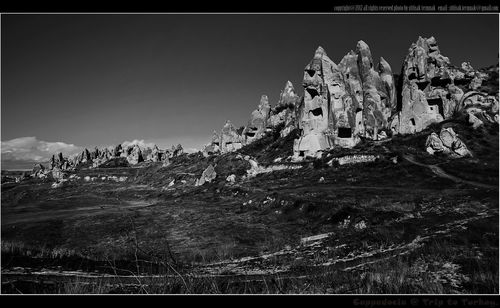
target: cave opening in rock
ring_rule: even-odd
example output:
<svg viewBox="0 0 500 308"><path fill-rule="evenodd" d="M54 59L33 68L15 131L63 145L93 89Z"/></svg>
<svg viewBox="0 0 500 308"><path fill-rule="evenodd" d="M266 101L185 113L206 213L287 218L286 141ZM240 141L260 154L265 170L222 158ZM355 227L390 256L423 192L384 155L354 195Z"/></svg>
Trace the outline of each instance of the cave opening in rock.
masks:
<svg viewBox="0 0 500 308"><path fill-rule="evenodd" d="M348 138L352 137L352 129L349 127L339 127L338 130L338 137L341 138Z"/></svg>
<svg viewBox="0 0 500 308"><path fill-rule="evenodd" d="M456 86L463 85L468 85L470 83L471 79L467 78L462 78L464 79L454 79L454 83Z"/></svg>
<svg viewBox="0 0 500 308"><path fill-rule="evenodd" d="M315 116L323 116L322 108L319 107L309 111L310 112Z"/></svg>
<svg viewBox="0 0 500 308"><path fill-rule="evenodd" d="M306 71L310 77L313 77L315 75L316 71L311 69L307 70Z"/></svg>
<svg viewBox="0 0 500 308"><path fill-rule="evenodd" d="M443 102L441 98L439 97L437 98L427 99L428 105L431 106L437 106L438 108L439 113L442 115L444 115Z"/></svg>
<svg viewBox="0 0 500 308"><path fill-rule="evenodd" d="M441 78L438 76L431 79L431 86L436 87L441 87L445 88L447 85L451 83L451 79L449 78Z"/></svg>
<svg viewBox="0 0 500 308"><path fill-rule="evenodd" d="M417 78L417 74L414 72L412 72L412 73L408 75L408 80L418 79Z"/></svg>
<svg viewBox="0 0 500 308"><path fill-rule="evenodd" d="M317 96L319 95L319 93L316 89L312 88L307 88L306 90L313 99Z"/></svg>
<svg viewBox="0 0 500 308"><path fill-rule="evenodd" d="M214 146L215 145L219 146L219 142L214 142Z"/></svg>
<svg viewBox="0 0 500 308"><path fill-rule="evenodd" d="M428 81L424 81L422 82L418 82L416 83L419 89L420 90L424 90L427 86L429 83Z"/></svg>
<svg viewBox="0 0 500 308"><path fill-rule="evenodd" d="M233 143L231 142L226 142L226 145L231 145Z"/></svg>
<svg viewBox="0 0 500 308"><path fill-rule="evenodd" d="M255 135L255 133L253 132L248 132L245 134L249 137L254 137Z"/></svg>
<svg viewBox="0 0 500 308"><path fill-rule="evenodd" d="M411 118L410 121L413 126L417 126L416 125L414 118Z"/></svg>
<svg viewBox="0 0 500 308"><path fill-rule="evenodd" d="M304 157L305 153L305 151L300 151L299 154L300 157Z"/></svg>

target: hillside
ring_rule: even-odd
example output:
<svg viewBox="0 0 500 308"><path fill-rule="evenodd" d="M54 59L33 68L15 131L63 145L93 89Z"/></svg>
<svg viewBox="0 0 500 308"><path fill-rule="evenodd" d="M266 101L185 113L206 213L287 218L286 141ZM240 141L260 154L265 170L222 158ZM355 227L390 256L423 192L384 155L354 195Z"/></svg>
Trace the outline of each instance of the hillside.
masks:
<svg viewBox="0 0 500 308"><path fill-rule="evenodd" d="M297 132L282 138L277 130L238 150L220 155L183 154L172 159L170 165L163 167L162 163L145 162L129 167L82 169L70 172L74 176L60 188L52 188L50 180L34 179L2 185L2 292L136 293L457 293L498 293L498 123L487 123L476 131L462 118L454 118L430 126L414 135L400 135L381 141L365 139L351 149L333 148L318 159L309 158L296 162L286 161L293 153L293 142ZM474 157L452 158L445 155L432 156L425 152L425 141L431 131L438 132L443 127L453 127ZM371 162L342 165L328 162L335 158L358 154L373 155L376 159ZM199 186L194 184L211 163L217 175L213 181ZM258 162L260 173L250 177L247 171L251 169L250 159ZM234 184L226 178L235 174Z"/></svg>

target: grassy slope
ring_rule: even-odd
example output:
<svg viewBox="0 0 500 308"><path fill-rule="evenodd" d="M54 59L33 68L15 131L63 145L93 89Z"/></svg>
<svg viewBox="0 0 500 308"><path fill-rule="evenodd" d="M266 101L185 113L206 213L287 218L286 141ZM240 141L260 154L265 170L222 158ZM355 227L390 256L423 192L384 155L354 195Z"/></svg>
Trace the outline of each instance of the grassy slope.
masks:
<svg viewBox="0 0 500 308"><path fill-rule="evenodd" d="M183 155L174 159L170 166L161 168L161 164L144 164L143 168L80 170L80 176L126 175L130 179L124 183L102 182L74 182L60 189L50 189L50 183L35 180L2 188L2 267L37 265L31 257L20 258L28 252L45 257L38 266L56 264L72 268L82 267L81 257L95 261L87 262L89 269L101 268L110 260L123 260L119 267L134 270L135 259L175 262L179 270L191 262L208 262L278 251L287 245L298 246L301 237L330 232L336 233L323 247L309 255L299 251L297 258L273 259L277 266L291 266L291 272L302 273L311 278L306 280L282 279L279 286L261 285L266 279L243 286L233 281L230 287L224 279L206 282L220 287L212 289L197 280L189 290L183 285L170 288L154 286L158 292L267 292L408 293L498 292L498 190L485 190L438 177L427 168L414 165L401 158L404 153L411 153L421 162L438 165L457 176L487 183L498 183L498 125L487 126L483 131L474 131L460 120L437 124L416 135L395 137L390 141L376 144L366 141L351 150L336 149L327 154L334 156L356 153L370 153L379 155L380 159L374 162L349 166L327 167L328 156L317 162L305 161L302 169L278 171L242 181L241 177L249 167L249 163L236 157L238 153L255 157L263 165L271 164L276 157L289 157L294 135L282 139L274 132L235 153L203 158L200 154ZM438 131L441 126L452 126L473 152L476 157L458 159L430 156L424 150L425 140L430 131ZM346 271L334 265L318 278L312 264L327 260L362 254L378 247L389 247L407 244L424 236L431 236L419 246L401 255L392 255L383 262L366 263L364 258L348 263L360 268ZM213 164L218 175L214 181L198 187L193 186L195 181L209 164ZM224 180L230 174L237 174L237 184L231 185ZM367 227L360 231L354 226L363 221ZM162 271L145 265L140 271ZM399 156L397 165L390 160L393 156ZM368 260L383 260L383 256L375 256ZM464 222L456 228L446 226ZM342 249L331 249L344 244ZM325 182L317 183L322 176ZM478 219L467 221L471 216Z"/></svg>

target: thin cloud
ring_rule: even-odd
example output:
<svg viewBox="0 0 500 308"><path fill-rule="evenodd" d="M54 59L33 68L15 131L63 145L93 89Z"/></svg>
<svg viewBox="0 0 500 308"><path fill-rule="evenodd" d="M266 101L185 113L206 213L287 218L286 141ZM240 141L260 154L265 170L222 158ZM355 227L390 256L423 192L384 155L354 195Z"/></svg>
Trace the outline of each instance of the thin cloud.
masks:
<svg viewBox="0 0 500 308"><path fill-rule="evenodd" d="M62 152L64 156L73 155L82 151L82 147L62 142L51 142L39 140L35 137L21 137L1 142L1 156L2 160L26 161L41 162L49 160L51 156L57 153Z"/></svg>

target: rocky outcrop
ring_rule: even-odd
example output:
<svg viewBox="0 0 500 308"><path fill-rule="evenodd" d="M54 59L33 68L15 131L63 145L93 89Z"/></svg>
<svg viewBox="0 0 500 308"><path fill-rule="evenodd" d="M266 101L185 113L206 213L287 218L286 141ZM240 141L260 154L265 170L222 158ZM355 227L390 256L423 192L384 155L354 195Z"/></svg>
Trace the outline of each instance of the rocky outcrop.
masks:
<svg viewBox="0 0 500 308"><path fill-rule="evenodd" d="M52 171L46 170L46 168L41 164L35 164L33 168L30 176L34 178L38 178L42 179L47 177L51 172Z"/></svg>
<svg viewBox="0 0 500 308"><path fill-rule="evenodd" d="M138 145L134 145L134 146L127 157L127 160L130 165L135 165L139 163L144 161L144 159L142 155L142 152L139 146Z"/></svg>
<svg viewBox="0 0 500 308"><path fill-rule="evenodd" d="M269 113L271 109L268 99L267 95L262 95L260 102L257 109L252 112L250 120L245 128L243 132L244 139L244 143L248 144L262 137L268 125L268 121Z"/></svg>
<svg viewBox="0 0 500 308"><path fill-rule="evenodd" d="M427 138L426 143L426 150L429 154L433 155L437 153L447 154L453 157L459 157L472 156L471 152L467 148L463 142L454 131L451 127L447 128L442 128L439 134L439 136L434 132Z"/></svg>
<svg viewBox="0 0 500 308"><path fill-rule="evenodd" d="M432 123L440 122L444 119L448 119L460 112L468 113L463 104L465 92L479 88L488 75L475 70L468 62L462 63L461 68L454 67L448 58L441 54L435 37L425 38L419 37L416 43L412 44L405 59L401 76L402 90L402 96L400 107L394 115L391 124L392 131L396 134L405 134L417 132L422 130ZM491 114L490 118L494 119L494 114Z"/></svg>
<svg viewBox="0 0 500 308"><path fill-rule="evenodd" d="M417 82L411 82L403 87L402 98L402 107L401 112L397 113L391 123L391 129L394 134L410 134L421 131L431 124L443 121L443 117L439 112L437 108L429 106L424 92L418 88Z"/></svg>
<svg viewBox="0 0 500 308"><path fill-rule="evenodd" d="M368 46L364 41L359 41L356 49L358 56L357 62L362 84L363 96L363 117L365 137L368 137L374 140L378 140L378 133L387 127L387 121L391 114L391 105L392 107L391 97L392 89L386 89L383 85L383 81L378 72L374 70L373 60ZM382 69L383 76L388 80L387 75L393 75L388 63L382 58L379 65ZM394 87L394 83L389 81L386 85L392 84Z"/></svg>
<svg viewBox="0 0 500 308"><path fill-rule="evenodd" d="M184 152L184 150L181 144L176 145L178 146L172 146L170 155L172 156L170 157L176 157L182 155Z"/></svg>
<svg viewBox="0 0 500 308"><path fill-rule="evenodd" d="M481 126L486 122L491 122L489 123L498 122L498 117L499 107L498 100L494 97L481 92L472 91L465 94L462 98L459 104L461 111L467 116L469 121L475 129Z"/></svg>
<svg viewBox="0 0 500 308"><path fill-rule="evenodd" d="M120 157L123 151L122 146L123 145L119 144L116 146L115 147L113 151L113 157Z"/></svg>
<svg viewBox="0 0 500 308"><path fill-rule="evenodd" d="M299 139L295 140L294 147L294 152L299 156L313 156L320 151L324 150L333 146L333 141L330 137L328 130L328 118L329 112L328 108L329 94L326 82L330 77L333 64L322 47L318 47L313 58L304 70L303 84L304 90L304 95L299 108L299 127L301 130L301 135Z"/></svg>
<svg viewBox="0 0 500 308"><path fill-rule="evenodd" d="M195 186L200 186L206 183L206 182L210 182L214 179L215 179L217 175L215 171L214 166L210 164L203 172L200 178L196 181Z"/></svg>
<svg viewBox="0 0 500 308"><path fill-rule="evenodd" d="M162 157L162 153L161 152L157 146L158 145L154 145L154 146L151 150L148 156L147 155L147 160L149 160L153 162L157 162L161 161Z"/></svg>
<svg viewBox="0 0 500 308"><path fill-rule="evenodd" d="M359 142L361 137L377 140L381 138L381 132L387 129L389 116L396 100L396 90L391 68L382 57L378 66L378 71L375 71L370 49L364 41L358 41L356 52L351 51L336 65L326 54L323 48L319 47L310 63L306 66L303 81L303 85L305 92L298 111L299 125L301 135L294 145L295 156L316 156L319 152L336 145L344 147L353 147Z"/></svg>
<svg viewBox="0 0 500 308"><path fill-rule="evenodd" d="M284 90L280 93L280 97L278 102L276 106L271 109L270 115L268 121L268 126L272 127L276 127L280 125L284 125L283 126L280 132L281 137L287 136L297 125L297 108L300 101L300 97L295 92L293 85L290 81L286 82Z"/></svg>
<svg viewBox="0 0 500 308"><path fill-rule="evenodd" d="M221 153L225 153L233 151L241 148L243 143L243 137L240 135L238 133L235 126L231 122L230 120L227 120L221 131L220 137L220 141L221 145L220 147Z"/></svg>
<svg viewBox="0 0 500 308"><path fill-rule="evenodd" d="M443 100L447 93L446 89L450 81L448 74L446 71L450 63L448 58L441 55L436 40L432 37L428 39L419 37L418 41L412 44L404 61L402 72L402 95L400 111L398 109L391 122L391 129L394 134L406 134L418 132L424 129L430 124L442 121L444 118L444 105L449 103ZM454 108L447 106L447 114L452 114ZM427 99L432 99L431 104Z"/></svg>

